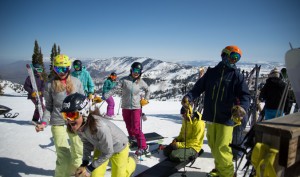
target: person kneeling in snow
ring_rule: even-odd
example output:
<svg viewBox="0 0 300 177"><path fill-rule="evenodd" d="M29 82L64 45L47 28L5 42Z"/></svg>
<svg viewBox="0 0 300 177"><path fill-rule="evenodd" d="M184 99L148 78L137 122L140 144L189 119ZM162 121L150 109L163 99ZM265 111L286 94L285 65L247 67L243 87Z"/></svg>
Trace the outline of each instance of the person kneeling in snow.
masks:
<svg viewBox="0 0 300 177"><path fill-rule="evenodd" d="M64 99L61 112L68 125L67 124L68 130L77 133L83 143L83 152L82 165L76 170L75 177L87 177L91 176L103 177L105 174L107 165L111 160L111 177L129 177L134 173L136 166L136 162L135 158L129 156L129 151L128 138L122 130L113 123L99 116L90 114L89 109L89 101L86 96L78 93L75 93L68 96ZM91 152L95 149L94 158L91 158Z"/></svg>

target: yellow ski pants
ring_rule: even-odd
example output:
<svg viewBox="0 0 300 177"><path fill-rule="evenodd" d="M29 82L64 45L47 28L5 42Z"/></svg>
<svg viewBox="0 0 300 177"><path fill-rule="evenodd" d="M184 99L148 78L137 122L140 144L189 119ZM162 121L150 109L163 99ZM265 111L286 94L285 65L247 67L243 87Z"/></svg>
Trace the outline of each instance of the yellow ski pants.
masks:
<svg viewBox="0 0 300 177"><path fill-rule="evenodd" d="M212 155L214 159L215 167L218 171L220 177L232 177L234 174L234 167L232 161L233 157L231 148L229 146L232 140L233 127L215 123L206 123L207 127L207 135L208 145L210 146Z"/></svg>
<svg viewBox="0 0 300 177"><path fill-rule="evenodd" d="M111 177L128 177L134 172L136 167L136 163L134 159L133 158L128 156L129 154L129 146L127 145L121 152L117 153L114 154L111 158L95 169L92 173L91 177L104 177L106 170L107 164L108 166L109 160L111 163ZM95 161L101 152L99 150L95 150L94 157L94 159Z"/></svg>
<svg viewBox="0 0 300 177"><path fill-rule="evenodd" d="M53 126L55 125L51 126L51 131L54 139L54 143L56 150L57 159L56 160L55 177L70 177L71 174L75 174L75 170L80 166L82 162L83 146L81 139L76 134L68 132L65 126Z"/></svg>

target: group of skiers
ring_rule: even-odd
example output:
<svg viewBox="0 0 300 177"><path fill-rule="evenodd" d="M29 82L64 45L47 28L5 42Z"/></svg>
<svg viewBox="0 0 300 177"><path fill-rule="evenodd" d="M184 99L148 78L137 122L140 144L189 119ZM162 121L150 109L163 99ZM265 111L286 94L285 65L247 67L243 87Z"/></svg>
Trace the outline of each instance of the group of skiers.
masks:
<svg viewBox="0 0 300 177"><path fill-rule="evenodd" d="M39 92L33 92L30 86L30 80L26 79L25 88L28 92L28 98L35 103L35 95L40 94L45 100L44 112L40 122L37 122L40 118L36 109L32 120L38 123L35 128L37 132L43 131L50 124L55 146L57 158L56 163L55 176L68 176L73 175L82 177L97 176L104 176L108 162L112 163L111 172L113 177L125 177L133 175L136 165L136 159L129 156L129 144L134 140L139 147L135 154L140 155L146 154L148 150L145 137L141 128L142 107L148 104L150 94L148 86L142 78L143 68L141 63L135 62L131 65L129 75L116 82L117 74L112 72L104 83L102 97L94 97L94 86L91 76L82 65L81 60L76 60L72 63L75 71L71 72L71 61L67 55L62 54L55 57L53 63L53 70L55 74L46 84L40 75L42 71L40 65L34 65ZM194 86L182 99L182 108L180 112L183 118L182 126L178 137L173 140L164 150L164 154L174 161L184 161L187 156L194 156L200 152L203 144L205 127L207 128L206 137L216 166L206 176L214 176L229 177L234 176L233 155L229 145L232 141L234 125L240 124L249 108L251 96L243 75L237 69L236 64L242 56L242 50L236 46L226 46L221 53L221 62L214 67L209 69L203 74L203 70L199 79ZM122 90L121 101L122 114L129 138L114 124L108 120L103 118L105 116L109 118L114 117L114 101L112 95L118 90ZM100 102L104 100L108 103L106 115L97 115L99 111L91 111L91 102ZM194 102L205 92L203 115L199 112L193 114L192 107Z"/></svg>

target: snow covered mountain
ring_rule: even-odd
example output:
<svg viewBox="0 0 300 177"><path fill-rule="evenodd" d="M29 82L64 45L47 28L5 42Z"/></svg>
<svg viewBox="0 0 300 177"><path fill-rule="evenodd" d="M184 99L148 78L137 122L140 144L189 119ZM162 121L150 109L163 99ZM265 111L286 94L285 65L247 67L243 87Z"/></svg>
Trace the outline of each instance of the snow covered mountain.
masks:
<svg viewBox="0 0 300 177"><path fill-rule="evenodd" d="M150 87L151 93L151 97L159 100L174 99L181 98L182 94L182 88L187 87L187 91L191 88L198 78L198 70L200 66L205 67L213 67L220 61L185 61L169 62L143 57L114 57L114 58L90 60L82 60L87 69L90 73L96 85L96 93L102 93L102 84L111 72L116 72L119 78L129 75L130 67L133 62L141 62L144 66L142 78L147 82ZM31 61L20 61L6 66L2 66L0 71L1 79L23 84L26 77L27 77L27 73L25 69L25 64ZM284 67L285 64L273 62L261 62L257 65L261 65L261 74L266 74L275 67L280 68ZM246 62L240 62L236 65L242 70L249 71L254 67L256 63ZM5 73L5 68L9 69L10 74ZM45 66L48 67L49 63L45 62ZM12 68L18 67L18 70Z"/></svg>

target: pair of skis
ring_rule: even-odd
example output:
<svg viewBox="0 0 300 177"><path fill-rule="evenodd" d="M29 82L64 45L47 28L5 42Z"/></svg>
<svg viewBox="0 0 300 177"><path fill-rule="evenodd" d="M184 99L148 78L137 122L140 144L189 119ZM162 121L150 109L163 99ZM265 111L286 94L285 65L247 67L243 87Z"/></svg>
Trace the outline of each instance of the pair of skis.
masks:
<svg viewBox="0 0 300 177"><path fill-rule="evenodd" d="M34 68L32 64L26 64L27 71L29 75L32 87L34 92L36 92L36 97L35 97L37 105L36 103L36 105L38 109L40 119L39 117L39 123L43 115L43 110L41 101L38 88L37 87L36 80L34 74Z"/></svg>

